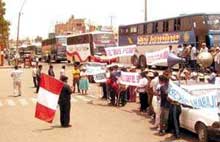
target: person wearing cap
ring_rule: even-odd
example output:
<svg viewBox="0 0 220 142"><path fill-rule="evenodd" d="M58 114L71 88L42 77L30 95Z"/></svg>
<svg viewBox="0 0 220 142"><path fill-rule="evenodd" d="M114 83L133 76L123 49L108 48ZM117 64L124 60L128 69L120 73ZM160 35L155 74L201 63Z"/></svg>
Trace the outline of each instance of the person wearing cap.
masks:
<svg viewBox="0 0 220 142"><path fill-rule="evenodd" d="M208 52L208 46L207 48L206 43L202 43L202 45L200 49L199 53L206 52Z"/></svg>
<svg viewBox="0 0 220 142"><path fill-rule="evenodd" d="M154 73L151 71L149 71L147 75L148 81L147 87L148 101L149 109L148 110L148 114L150 117L153 113L152 101L153 97L153 87L151 83L151 82L154 78Z"/></svg>
<svg viewBox="0 0 220 142"><path fill-rule="evenodd" d="M62 127L71 127L70 123L69 125L70 120L70 116L71 104L71 98L72 90L71 88L68 84L68 77L67 77L63 75L60 79L61 79L61 80L64 84L64 85L61 91L59 98L58 103L60 107L60 122Z"/></svg>

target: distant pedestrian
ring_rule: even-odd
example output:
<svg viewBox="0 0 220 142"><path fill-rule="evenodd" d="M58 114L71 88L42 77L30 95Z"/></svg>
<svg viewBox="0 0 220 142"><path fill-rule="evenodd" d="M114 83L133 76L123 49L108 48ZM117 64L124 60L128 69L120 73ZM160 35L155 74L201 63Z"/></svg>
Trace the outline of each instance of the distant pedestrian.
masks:
<svg viewBox="0 0 220 142"><path fill-rule="evenodd" d="M53 70L53 65L51 65L49 66L48 75L54 77L55 77L55 74Z"/></svg>
<svg viewBox="0 0 220 142"><path fill-rule="evenodd" d="M11 72L11 76L13 79L13 83L14 93L15 97L18 91L18 96L21 96L21 81L22 81L21 77L23 72L21 71L17 65L13 68L15 69Z"/></svg>
<svg viewBox="0 0 220 142"><path fill-rule="evenodd" d="M75 87L77 84L78 93L80 93L79 84L80 75L80 71L78 65L76 64L75 63L74 68L72 72L73 76L73 93L75 93Z"/></svg>
<svg viewBox="0 0 220 142"><path fill-rule="evenodd" d="M197 64L196 66L197 54L197 50L194 44L191 44L191 45L190 49L191 47L190 54L190 63L192 71L196 71L196 68Z"/></svg>
<svg viewBox="0 0 220 142"><path fill-rule="evenodd" d="M66 75L65 70L65 69L66 68L64 64L61 68L60 73L60 80L61 78L61 77Z"/></svg>
<svg viewBox="0 0 220 142"><path fill-rule="evenodd" d="M72 90L70 86L68 84L68 77L64 76L61 76L61 80L64 84L64 85L61 91L61 94L60 94L58 103L60 107L60 118L61 126L64 127L71 127L70 123L69 125L70 120L70 116L71 104L71 98Z"/></svg>
<svg viewBox="0 0 220 142"><path fill-rule="evenodd" d="M41 77L42 65L39 65L37 69L36 78L37 76L37 85L36 92L37 94L39 90Z"/></svg>
<svg viewBox="0 0 220 142"><path fill-rule="evenodd" d="M32 72L32 76L35 89L37 86L37 70L36 65L33 65Z"/></svg>

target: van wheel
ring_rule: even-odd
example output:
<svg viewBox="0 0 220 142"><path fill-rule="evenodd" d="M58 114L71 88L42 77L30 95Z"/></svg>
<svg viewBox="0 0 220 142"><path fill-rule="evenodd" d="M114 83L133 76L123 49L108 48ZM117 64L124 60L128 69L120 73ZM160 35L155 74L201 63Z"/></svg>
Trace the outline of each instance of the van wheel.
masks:
<svg viewBox="0 0 220 142"><path fill-rule="evenodd" d="M202 123L198 123L196 126L196 130L198 135L199 142L208 142L208 135L206 126Z"/></svg>
<svg viewBox="0 0 220 142"><path fill-rule="evenodd" d="M139 64L140 68L145 68L146 66L146 57L143 55L142 54L139 58Z"/></svg>
<svg viewBox="0 0 220 142"><path fill-rule="evenodd" d="M137 55L133 55L131 58L131 62L133 66L138 67L138 59Z"/></svg>

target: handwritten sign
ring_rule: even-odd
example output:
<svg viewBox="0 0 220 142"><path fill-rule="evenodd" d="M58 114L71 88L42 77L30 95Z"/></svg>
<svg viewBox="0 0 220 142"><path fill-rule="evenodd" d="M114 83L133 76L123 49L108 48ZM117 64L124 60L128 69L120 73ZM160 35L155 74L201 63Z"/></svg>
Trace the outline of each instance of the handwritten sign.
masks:
<svg viewBox="0 0 220 142"><path fill-rule="evenodd" d="M101 83L106 82L106 72L102 72L94 75L93 74L94 80L96 83Z"/></svg>
<svg viewBox="0 0 220 142"><path fill-rule="evenodd" d="M168 94L169 98L182 104L190 106L194 108L216 108L218 102L217 102L219 94L215 91L214 91L207 93L207 95L194 96L192 95L188 92L171 81L169 85L169 89Z"/></svg>
<svg viewBox="0 0 220 142"><path fill-rule="evenodd" d="M147 64L150 65L154 65L160 63L165 63L163 62L167 63L168 53L169 55L169 50L170 49L166 48L158 51L153 52L149 52L145 53L145 55L147 60Z"/></svg>
<svg viewBox="0 0 220 142"><path fill-rule="evenodd" d="M140 78L140 77L139 73L124 72L121 72L120 80L119 81L121 84L133 86L138 86L138 85Z"/></svg>
<svg viewBox="0 0 220 142"><path fill-rule="evenodd" d="M131 56L135 54L136 46L134 45L130 46L126 46L114 47L105 48L106 55L109 57L118 57L127 56Z"/></svg>
<svg viewBox="0 0 220 142"><path fill-rule="evenodd" d="M86 74L89 75L93 75L98 74L104 72L105 72L106 68L106 64L102 63L92 62L90 62L86 64Z"/></svg>

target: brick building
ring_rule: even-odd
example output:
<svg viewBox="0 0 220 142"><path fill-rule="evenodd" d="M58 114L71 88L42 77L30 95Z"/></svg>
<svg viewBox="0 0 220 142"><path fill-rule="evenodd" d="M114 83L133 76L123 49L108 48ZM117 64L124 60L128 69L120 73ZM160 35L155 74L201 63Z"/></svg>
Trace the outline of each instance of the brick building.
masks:
<svg viewBox="0 0 220 142"><path fill-rule="evenodd" d="M74 34L81 33L85 32L85 19L75 19L74 15L73 17L72 15L69 20L65 23L60 23L55 25L55 34L57 35L61 35Z"/></svg>

